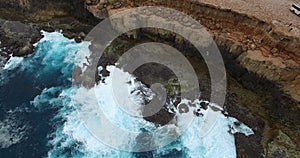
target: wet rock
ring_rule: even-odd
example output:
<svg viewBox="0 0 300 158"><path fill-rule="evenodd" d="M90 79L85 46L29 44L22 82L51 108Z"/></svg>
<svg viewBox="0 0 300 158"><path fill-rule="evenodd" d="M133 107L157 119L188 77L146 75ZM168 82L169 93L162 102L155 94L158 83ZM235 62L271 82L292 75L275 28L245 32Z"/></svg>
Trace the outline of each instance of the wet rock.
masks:
<svg viewBox="0 0 300 158"><path fill-rule="evenodd" d="M184 104L180 104L179 106L178 104L178 109L180 113L188 113L189 112L189 108L188 105Z"/></svg>
<svg viewBox="0 0 300 158"><path fill-rule="evenodd" d="M221 111L223 111L220 107L212 106L210 106L211 109L216 112Z"/></svg>
<svg viewBox="0 0 300 158"><path fill-rule="evenodd" d="M24 56L29 54L32 53L34 48L33 45L28 42L27 44L16 53L14 53L14 55L19 56Z"/></svg>
<svg viewBox="0 0 300 158"><path fill-rule="evenodd" d="M197 110L198 111L193 111L193 114L198 117L200 117L205 116Z"/></svg>
<svg viewBox="0 0 300 158"><path fill-rule="evenodd" d="M8 59L4 57L3 58L0 54L0 71L1 69L1 68L5 66L6 62Z"/></svg>
<svg viewBox="0 0 300 158"><path fill-rule="evenodd" d="M208 103L204 102L201 102L200 104L201 108L204 108L202 109L207 110L208 106Z"/></svg>
<svg viewBox="0 0 300 158"><path fill-rule="evenodd" d="M109 76L110 72L105 68L99 73L101 73L103 77L105 77Z"/></svg>
<svg viewBox="0 0 300 158"><path fill-rule="evenodd" d="M0 46L4 51L10 54L12 54L16 56L23 56L32 53L34 48L33 45L35 43L40 39L42 38L42 36L39 30L31 25L22 23L17 21L9 21L1 19L0 20L0 42L1 40Z"/></svg>
<svg viewBox="0 0 300 158"><path fill-rule="evenodd" d="M82 41L81 37L75 37L74 39L76 43L78 43L82 42Z"/></svg>

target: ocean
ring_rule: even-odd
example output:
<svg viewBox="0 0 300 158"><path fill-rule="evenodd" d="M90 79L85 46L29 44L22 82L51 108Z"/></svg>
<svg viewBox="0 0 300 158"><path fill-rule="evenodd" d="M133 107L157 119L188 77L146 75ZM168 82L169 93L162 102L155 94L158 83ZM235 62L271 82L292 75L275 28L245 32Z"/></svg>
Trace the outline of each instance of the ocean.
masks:
<svg viewBox="0 0 300 158"><path fill-rule="evenodd" d="M120 133L114 132L107 128L106 123L90 105L100 107L108 120L122 130L141 134L145 131L155 131L161 127L140 117L135 117L128 114L118 105L127 101L116 102L112 90L112 76L107 76L104 83L99 83L91 88L82 87L72 84L72 73L75 65L82 66L84 58L91 53L88 49L89 42L76 43L74 40L66 38L59 32L43 32L44 37L36 44L34 53L25 57L13 57L0 69L0 157L114 157L118 158L129 157L165 157L200 158L214 158L221 157L232 158L236 157L235 139L233 133L239 132L248 135L254 134L252 130L244 124L236 125L238 121L234 118L225 116L218 111L216 121L210 132L204 137L198 135L208 110L200 109L205 117L195 117L184 131L180 130L174 125L167 125L166 129L177 132L179 136L176 140L150 151L139 153L118 149L133 149L138 145L134 138L130 139ZM128 95L127 91L136 87L141 87L147 92L146 97L151 100L152 95L151 90L136 80L134 76L111 64L107 70L116 72L119 77L118 86L125 98L132 97L137 103L142 100L141 96L135 93ZM93 126L101 133L110 137L109 140L118 145L113 147L98 139L85 124L82 117L87 117ZM153 137L151 141L159 144L168 141L168 131L159 137ZM181 124L185 123L181 113L175 108L174 113ZM182 99L182 102L193 102L198 108L201 100L193 101ZM80 115L84 109L84 116Z"/></svg>

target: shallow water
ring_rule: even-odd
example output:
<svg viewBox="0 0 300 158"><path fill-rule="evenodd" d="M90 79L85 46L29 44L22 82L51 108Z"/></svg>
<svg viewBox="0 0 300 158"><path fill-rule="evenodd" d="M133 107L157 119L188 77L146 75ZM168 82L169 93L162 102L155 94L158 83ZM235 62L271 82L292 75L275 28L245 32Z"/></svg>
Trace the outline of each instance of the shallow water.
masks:
<svg viewBox="0 0 300 158"><path fill-rule="evenodd" d="M111 136L113 141L119 141L121 146L133 147L137 145L135 140L128 141L118 133L113 133L105 128L105 124L101 118L96 117L97 113L93 110L89 110L90 105L95 105L101 107L106 117L114 124L120 128L139 133L143 133L144 130L152 131L160 127L139 117L133 117L125 112L120 107L120 102L115 102L113 98L111 76L106 77L105 83L101 83L90 89L79 87L72 85L72 72L75 65L82 67L85 56L89 56L88 46L89 42L77 43L64 37L61 33L56 32L52 33L43 32L45 37L36 44L36 48L34 54L24 57L12 57L1 71L0 103L1 107L0 112L0 153L5 157L40 157L44 156L53 157L162 157L236 157L236 151L234 137L229 131L232 126L232 132L241 132L247 135L253 134L252 130L243 124L238 127L234 126L235 119L230 117L226 117L219 111L217 115L217 120L209 134L202 138L198 133L205 117L195 117L189 127L183 131L178 130L178 127L169 125L169 129L176 131L181 135L177 140L168 145L149 152L139 153L120 151L114 148L107 146L96 138L94 136L83 123L78 110L85 110L86 116L91 117L92 122L100 126L99 130L104 134ZM138 81L127 84L129 80L134 81L135 77L114 66L109 66L109 70L118 73L121 77L118 83L123 94L127 94L124 98L131 97L138 103L142 100L141 96L134 93L131 95L127 92L136 87L143 87L143 90L148 92L146 96L151 100L152 92ZM179 122L184 123L184 117L173 107ZM188 100L181 100L187 102L193 102L199 106L199 100L190 101ZM152 141L159 143L164 142L164 138ZM87 48L83 51L79 51L80 48ZM91 96L96 93L96 98ZM204 116L207 112L203 110ZM125 99L122 103L127 103Z"/></svg>

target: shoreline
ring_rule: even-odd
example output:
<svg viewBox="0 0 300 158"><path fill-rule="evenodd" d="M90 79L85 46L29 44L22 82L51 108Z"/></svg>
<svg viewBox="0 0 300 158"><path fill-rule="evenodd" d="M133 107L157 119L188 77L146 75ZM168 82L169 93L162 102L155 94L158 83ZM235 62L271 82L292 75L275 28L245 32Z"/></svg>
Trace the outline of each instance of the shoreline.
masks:
<svg viewBox="0 0 300 158"><path fill-rule="evenodd" d="M263 115L253 107L246 107L246 111L251 113L266 120L272 119L268 124L272 124L275 118L278 122L274 125L277 129L281 129L288 135L295 135L288 132L291 128L297 128L284 125L286 120L293 125L300 125L297 121L299 117L300 103L300 32L300 18L287 11L282 13L278 18L273 19L276 10L263 5L263 4L271 0L247 1L238 0L233 3L227 3L223 0L199 0L195 1L189 0L180 1L162 0L150 1L135 0L123 0L119 1L113 0L104 4L96 0L89 0L90 3L81 4L76 7L81 6L91 21L95 20L96 22L87 22L69 13L63 12L65 7L69 2L60 7L60 12L53 13L53 8L49 8L40 16L35 17L29 16L29 12L39 12L28 4L25 6L17 6L17 8L24 7L22 11L15 10L14 14L22 14L22 16L16 17L12 17L11 21L17 20L22 22L12 22L19 26L24 26L32 30L37 37L31 37L31 35L19 36L20 30L16 30L12 38L11 43L7 43L7 46L15 46L14 42L18 42L22 38L33 40L30 44L36 43L40 36L35 32L44 29L51 32L56 30L63 29L66 37L71 38L77 37L79 43L90 30L96 24L103 18L126 7L133 7L149 5L170 7L184 12L201 21L208 30L214 37L217 44L227 58L230 71L232 76L239 82L248 89L255 91L258 86L261 91L259 95L266 95L272 98L272 105L262 108L269 110ZM299 23L292 22L299 29L294 29L289 33L285 27L288 23L283 16L288 14L291 18L295 21L295 17L299 19ZM26 43L21 42L19 47L11 49L11 53L15 53L25 47L27 52L19 54L23 56L32 52L34 48ZM10 10L15 8L0 8L0 13L7 13L1 15L0 18L9 17ZM275 138L267 138L264 145L265 150L269 149L270 140L272 141L277 139L277 134L273 134ZM147 31L148 34L154 38L163 32ZM298 142L299 138L292 138L294 143L300 146ZM291 113L295 122L289 121ZM277 132L266 129L264 133L273 132ZM13 25L9 25L10 29L14 29ZM0 36L2 38L1 29L5 30L0 27ZM276 0L276 4L283 2ZM271 14L262 14L269 11ZM284 2L292 2L289 0L285 0ZM21 19L27 16L31 18ZM184 44L183 39L179 43ZM285 8L289 3L285 3ZM248 3L251 7L247 8ZM270 3L271 8L274 5ZM88 10L84 10L85 6ZM278 137L282 136L278 133ZM278 103L283 105L276 105Z"/></svg>

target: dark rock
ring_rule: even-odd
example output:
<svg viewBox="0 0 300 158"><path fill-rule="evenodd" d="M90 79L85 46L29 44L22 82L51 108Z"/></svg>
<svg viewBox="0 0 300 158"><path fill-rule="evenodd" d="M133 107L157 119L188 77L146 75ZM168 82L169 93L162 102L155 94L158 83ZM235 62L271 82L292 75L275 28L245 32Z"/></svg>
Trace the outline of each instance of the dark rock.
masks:
<svg viewBox="0 0 300 158"><path fill-rule="evenodd" d="M29 54L32 53L34 48L33 45L28 42L27 44L16 53L14 53L14 55L19 56L24 56Z"/></svg>
<svg viewBox="0 0 300 158"><path fill-rule="evenodd" d="M27 54L32 52L29 47L25 47L28 40L31 44L37 42L36 37L40 37L40 30L44 30L48 32L52 32L56 30L62 30L65 37L70 38L81 37L79 38L84 39L85 35L96 25L101 21L94 17L91 13L86 10L84 0L59 0L55 1L51 0L44 0L41 4L41 1L37 0L30 0L26 1L16 0L0 0L0 19L6 19L4 20L0 20L0 40L2 43L0 47L8 47L5 51L16 54L21 55ZM100 0L89 0L90 4L97 4ZM9 39L4 42L1 39ZM38 13L43 12L43 15ZM6 23L6 20L11 22ZM18 40L12 40L14 39L20 39ZM7 28L2 28L5 26ZM19 50L23 48L20 52Z"/></svg>
<svg viewBox="0 0 300 158"><path fill-rule="evenodd" d="M264 130L265 122L260 117L256 116L255 116L247 109L241 105L238 101L237 96L229 94L227 96L227 101L226 99L225 105L228 109L228 113L232 116L238 119L241 122L234 122L234 126L238 126L243 122L253 130L255 134L253 135L248 136L248 137L244 135L239 133L235 134L235 140L237 151L237 157L263 157L264 153L264 150L262 144L262 134Z"/></svg>
<svg viewBox="0 0 300 158"><path fill-rule="evenodd" d="M188 113L189 112L189 108L188 105L184 104L180 104L179 106L178 104L178 109L180 113Z"/></svg>
<svg viewBox="0 0 300 158"><path fill-rule="evenodd" d="M110 72L105 68L99 73L101 73L103 77L105 77L109 76Z"/></svg>
<svg viewBox="0 0 300 158"><path fill-rule="evenodd" d="M202 109L207 110L208 106L208 103L204 102L201 102L200 104L201 108L204 108Z"/></svg>
<svg viewBox="0 0 300 158"><path fill-rule="evenodd" d="M76 43L78 43L82 42L82 41L81 37L75 37L74 39Z"/></svg>
<svg viewBox="0 0 300 158"><path fill-rule="evenodd" d="M234 122L235 127L236 126L240 126L241 124L241 122L237 121L239 122Z"/></svg>
<svg viewBox="0 0 300 158"><path fill-rule="evenodd" d="M200 117L205 116L203 114L198 111L193 111L193 114L198 117L199 117L202 116Z"/></svg>
<svg viewBox="0 0 300 158"><path fill-rule="evenodd" d="M42 36L39 30L33 26L29 24L25 24L18 21L9 21L1 19L0 20L0 42L1 40L0 46L3 50L9 54L13 54L15 56L23 56L32 53L34 48L33 45L35 43L42 38Z"/></svg>
<svg viewBox="0 0 300 158"><path fill-rule="evenodd" d="M87 0L84 2L88 5L94 5L99 4L97 3L101 0Z"/></svg>

